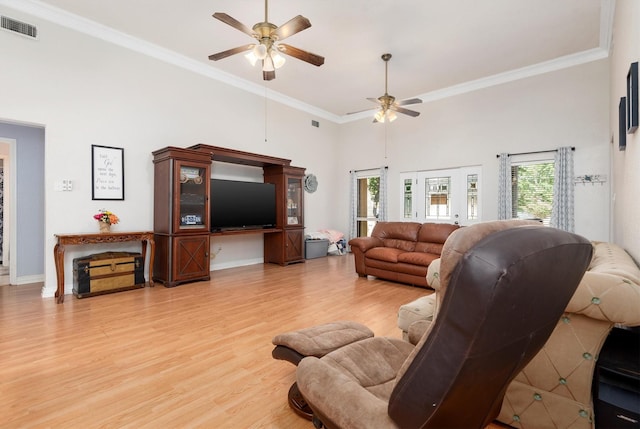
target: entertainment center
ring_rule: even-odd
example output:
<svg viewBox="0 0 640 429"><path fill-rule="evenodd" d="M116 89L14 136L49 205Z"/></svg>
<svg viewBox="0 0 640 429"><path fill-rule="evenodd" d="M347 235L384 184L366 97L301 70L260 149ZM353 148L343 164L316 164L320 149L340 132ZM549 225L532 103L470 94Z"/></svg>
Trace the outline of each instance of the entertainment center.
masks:
<svg viewBox="0 0 640 429"><path fill-rule="evenodd" d="M187 282L210 279L209 263L210 241L215 236L264 233L264 262L274 263L282 265L304 261L304 231L303 192L304 168L291 166L290 160L201 144L186 148L166 147L153 152L154 174L154 235L156 250L152 279L170 287ZM264 183L231 181L211 178L211 165L213 161L263 168Z"/></svg>

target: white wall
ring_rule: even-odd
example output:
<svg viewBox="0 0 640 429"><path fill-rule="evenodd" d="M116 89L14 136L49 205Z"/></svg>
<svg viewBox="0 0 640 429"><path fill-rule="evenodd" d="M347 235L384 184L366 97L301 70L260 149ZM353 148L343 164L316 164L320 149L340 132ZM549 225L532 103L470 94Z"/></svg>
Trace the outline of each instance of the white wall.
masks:
<svg viewBox="0 0 640 429"><path fill-rule="evenodd" d="M634 257L636 261L640 261L640 227L638 221L638 214L640 210L639 188L640 184L640 130L626 136L626 151L618 151L619 136L618 129L618 105L621 97L626 97L626 77L631 63L640 61L640 3L636 0L617 0L616 6L613 36L613 49L611 57L610 107L611 134L615 140L612 146L613 194L613 211L614 215L612 220L613 240L624 248Z"/></svg>
<svg viewBox="0 0 640 429"><path fill-rule="evenodd" d="M1 70L3 101L0 105L0 119L37 124L46 126L45 159L46 206L45 255L52 255L55 233L94 232L98 229L91 215L101 208L112 210L123 219L115 231L152 230L153 170L151 151L170 145L182 147L203 143L290 159L319 178L318 192L305 195L305 219L308 232L328 227L348 232L348 170L390 166L390 202L399 201L399 172L481 164L484 182L482 208L485 221L496 217L497 185L497 153L545 150L568 145L575 146L576 175L603 174L610 177L609 86L609 65L607 59L425 104L418 119L402 117L389 126L371 123L370 119L339 125L319 119L320 128L311 127L313 116L196 74L33 17L0 7L0 13L37 25L40 37L37 41L0 31L0 55L12 62ZM126 193L124 202L91 201L91 143L125 148ZM576 187L576 232L595 240L609 240L609 180L605 186ZM261 258L262 246L222 243L223 249L214 259L214 268L241 257L250 260ZM45 257L45 295L51 296L55 288L55 271L52 257ZM66 289L71 290L71 258L88 252L73 247L67 254ZM54 192L53 181L73 179L73 192ZM399 219L400 206L391 204L390 219ZM211 250L218 250L215 239ZM249 248L257 253L246 255ZM631 155L629 142L626 157Z"/></svg>
<svg viewBox="0 0 640 429"><path fill-rule="evenodd" d="M476 165L482 165L482 206L483 220L497 219L498 162L496 155L502 152L515 153L554 149L563 146L574 146L575 175L596 174L609 176L608 93L608 61L602 60L477 91L429 103L421 107L421 116L415 119L402 116L391 124L372 124L370 118L340 127L340 161L338 165L341 179L341 209L336 220L346 232L348 227L348 171L389 165L390 186L389 197L390 205L389 216L391 220L399 220L401 215L401 184L399 178L400 172L449 168ZM576 232L593 240L609 240L609 181L604 185L576 185Z"/></svg>
<svg viewBox="0 0 640 429"><path fill-rule="evenodd" d="M32 17L1 7L0 13L37 25L40 38L35 41L0 30L0 57L11 60L11 67L4 63L1 73L2 97L0 120L39 124L46 128L45 139L45 296L53 296L56 286L53 258L54 234L97 232L97 225L91 216L102 207L119 214L122 222L114 227L115 231L151 230L153 226L153 176L152 151L169 145L183 147L203 143L291 159L292 165L305 167L322 179L317 193L306 196L306 223L308 231L325 227L334 185L332 172L337 125L320 120L320 127L311 127L311 115L271 102L265 103L265 99L205 77ZM125 148L125 201L91 201L91 148L92 144ZM89 248L71 247L67 249L65 279L67 294L72 288L71 262L74 257L103 250L100 246ZM71 178L75 187L71 192L54 192L54 181ZM262 245L255 249L258 258L262 253ZM265 108L268 119L265 142Z"/></svg>

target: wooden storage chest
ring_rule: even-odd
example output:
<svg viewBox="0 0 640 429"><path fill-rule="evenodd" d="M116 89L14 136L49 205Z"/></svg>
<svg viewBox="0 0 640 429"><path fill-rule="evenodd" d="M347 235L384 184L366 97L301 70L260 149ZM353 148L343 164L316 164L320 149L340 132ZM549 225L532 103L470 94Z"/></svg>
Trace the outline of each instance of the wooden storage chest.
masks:
<svg viewBox="0 0 640 429"><path fill-rule="evenodd" d="M143 288L145 284L144 271L144 259L140 253L122 252L106 252L73 259L73 274L74 278L73 293L79 298L139 288Z"/></svg>

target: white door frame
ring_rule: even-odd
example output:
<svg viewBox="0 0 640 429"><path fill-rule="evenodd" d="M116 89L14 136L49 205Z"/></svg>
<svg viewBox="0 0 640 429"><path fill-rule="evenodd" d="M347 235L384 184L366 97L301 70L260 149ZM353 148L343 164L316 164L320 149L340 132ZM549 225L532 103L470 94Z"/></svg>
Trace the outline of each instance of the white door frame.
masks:
<svg viewBox="0 0 640 429"><path fill-rule="evenodd" d="M17 217L16 200L17 166L16 153L16 140L4 137L0 137L0 143L9 144L9 149L8 166L5 161L5 177L9 183L8 193L9 195L9 212L5 211L4 225L3 250L3 265L6 265L5 261L7 256L9 260L9 268L10 274L9 278L10 284L17 285L17 262L15 256L17 253L17 232L13 220ZM9 229L8 239L9 245L7 250L6 242L7 236L6 230ZM1 157L6 161L6 157ZM7 169L9 174L7 176Z"/></svg>
<svg viewBox="0 0 640 429"><path fill-rule="evenodd" d="M454 223L466 226L481 221L482 217L480 208L481 196L481 182L482 178L480 166L471 166L448 169L401 173L400 177L402 186L401 195L401 216L404 221L447 223ZM425 216L425 179L437 177L450 177L450 187L449 192L451 207L450 217L441 217L436 219ZM468 210L467 181L468 175L477 175L477 183L476 218L470 220ZM412 217L405 217L405 187L408 180L411 180Z"/></svg>

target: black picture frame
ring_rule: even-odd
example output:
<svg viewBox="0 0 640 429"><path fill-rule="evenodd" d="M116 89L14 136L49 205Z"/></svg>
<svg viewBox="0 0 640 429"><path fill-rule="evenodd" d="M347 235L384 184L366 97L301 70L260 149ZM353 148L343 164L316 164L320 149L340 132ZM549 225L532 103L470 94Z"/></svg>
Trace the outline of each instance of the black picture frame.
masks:
<svg viewBox="0 0 640 429"><path fill-rule="evenodd" d="M627 76L627 94L626 98L627 102L626 114L627 134L634 133L638 127L639 118L638 111L638 62L634 62L630 66Z"/></svg>
<svg viewBox="0 0 640 429"><path fill-rule="evenodd" d="M619 150L621 151L626 150L626 134L627 130L626 121L626 97L621 97L620 99L618 111L619 115Z"/></svg>
<svg viewBox="0 0 640 429"><path fill-rule="evenodd" d="M92 145L92 200L124 200L124 149L115 147Z"/></svg>

